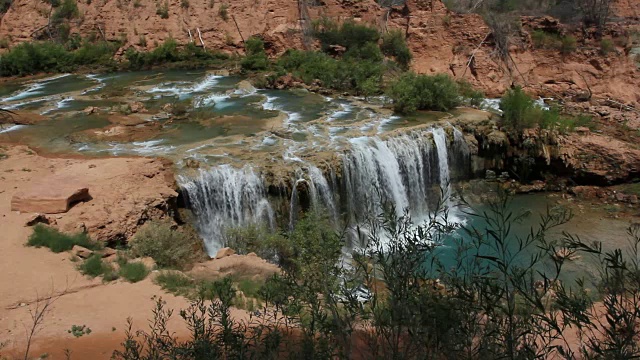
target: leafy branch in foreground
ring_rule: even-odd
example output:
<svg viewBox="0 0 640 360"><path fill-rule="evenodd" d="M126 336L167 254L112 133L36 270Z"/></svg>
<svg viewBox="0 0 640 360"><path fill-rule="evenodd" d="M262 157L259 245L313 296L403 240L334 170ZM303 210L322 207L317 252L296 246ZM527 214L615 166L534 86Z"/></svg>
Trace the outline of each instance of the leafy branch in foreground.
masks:
<svg viewBox="0 0 640 360"><path fill-rule="evenodd" d="M450 201L441 201L437 211L422 223L415 223L406 211L399 216L397 210L383 202L382 213L355 227L360 246L345 254L343 248L346 235L333 233L318 214L309 214L284 236L279 256L283 273L269 278L258 293L263 307L242 321L231 316L232 301L239 291L227 277L200 292L199 298L179 314L192 334L189 339L177 339L168 329L167 323L173 314L161 300L157 301L149 331L133 333L130 326L121 350L114 353L115 359L197 359L204 358L273 359L285 357L320 359L380 358L399 359L459 359L610 358L631 358L639 355L638 338L640 286L639 270L640 228L630 228L631 248L627 255L621 249L604 253L600 244L586 244L577 237L557 231L573 217L565 208L549 208L540 217L538 224L523 230L523 221L531 214L516 210L508 197L503 194L474 211L467 205L459 209L467 212L471 221L464 225L450 222ZM600 281L594 286L583 279L568 279L562 275L570 260L579 254L596 257L601 270Z"/></svg>

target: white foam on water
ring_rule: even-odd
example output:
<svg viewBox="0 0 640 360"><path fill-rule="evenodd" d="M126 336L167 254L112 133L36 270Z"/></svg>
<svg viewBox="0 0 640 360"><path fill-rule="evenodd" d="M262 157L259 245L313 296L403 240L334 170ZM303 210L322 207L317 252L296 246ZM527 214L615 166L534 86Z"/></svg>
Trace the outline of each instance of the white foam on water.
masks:
<svg viewBox="0 0 640 360"><path fill-rule="evenodd" d="M327 121L333 121L348 115L352 112L353 108L353 106L349 104L340 103L340 105L341 109L339 110L334 111L327 119Z"/></svg>
<svg viewBox="0 0 640 360"><path fill-rule="evenodd" d="M56 110L62 109L68 107L70 102L74 101L74 97L67 97L69 98L64 98L58 101L56 104L55 108L51 108L41 112L41 115L44 115Z"/></svg>
<svg viewBox="0 0 640 360"><path fill-rule="evenodd" d="M215 75L208 75L202 80L196 83L183 81L177 82L171 82L165 83L147 90L147 93L155 94L156 93L178 95L176 96L183 97L195 93L202 93L215 87L219 83L219 79L223 78L223 76ZM180 86L185 85L187 86Z"/></svg>
<svg viewBox="0 0 640 360"><path fill-rule="evenodd" d="M266 100L262 104L262 109L269 111L278 111L284 113L287 117L287 121L296 121L301 119L301 115L300 113L283 110L281 106L275 104L276 97L266 95Z"/></svg>
<svg viewBox="0 0 640 360"><path fill-rule="evenodd" d="M26 128L26 125L12 125L8 127L1 127L0 125L0 134L15 131L24 128Z"/></svg>
<svg viewBox="0 0 640 360"><path fill-rule="evenodd" d="M14 110L30 104L52 100L56 97L54 96L49 96L47 97L43 97L30 100L5 106L3 108L7 110Z"/></svg>
<svg viewBox="0 0 640 360"><path fill-rule="evenodd" d="M494 111L500 114L503 112L500 108L501 99L498 98L496 99L485 98L480 105L482 109L484 109Z"/></svg>
<svg viewBox="0 0 640 360"><path fill-rule="evenodd" d="M223 108L227 107L231 105L229 102L230 98L227 94L215 93L214 94L208 95L204 97L200 98L195 102L194 107L197 108L205 107L213 105L217 108Z"/></svg>
<svg viewBox="0 0 640 360"><path fill-rule="evenodd" d="M378 128L378 134L382 133L384 131L383 127L401 118L398 116L391 116L389 117L383 118L380 122Z"/></svg>

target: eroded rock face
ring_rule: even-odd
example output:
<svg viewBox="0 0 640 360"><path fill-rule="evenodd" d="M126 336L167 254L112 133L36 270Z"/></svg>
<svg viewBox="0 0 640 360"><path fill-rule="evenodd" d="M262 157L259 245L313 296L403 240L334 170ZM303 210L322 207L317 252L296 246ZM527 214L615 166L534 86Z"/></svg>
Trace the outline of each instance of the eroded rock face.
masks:
<svg viewBox="0 0 640 360"><path fill-rule="evenodd" d="M11 202L11 211L29 212L49 214L66 213L74 203L92 200L89 194L89 189L81 179L65 177L51 177L44 180L33 185L29 188L19 192L14 195Z"/></svg>

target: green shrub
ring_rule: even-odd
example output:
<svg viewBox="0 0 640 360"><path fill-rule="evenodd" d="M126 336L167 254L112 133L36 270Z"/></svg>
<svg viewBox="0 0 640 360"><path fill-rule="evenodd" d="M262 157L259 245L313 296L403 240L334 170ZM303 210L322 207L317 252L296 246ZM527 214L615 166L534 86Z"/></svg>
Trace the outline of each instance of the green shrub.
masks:
<svg viewBox="0 0 640 360"><path fill-rule="evenodd" d="M141 262L128 262L120 266L119 274L121 277L132 283L138 282L146 278L149 273L149 269L147 269L145 265Z"/></svg>
<svg viewBox="0 0 640 360"><path fill-rule="evenodd" d="M7 12L10 7L12 3L12 0L0 0L0 14L3 14Z"/></svg>
<svg viewBox="0 0 640 360"><path fill-rule="evenodd" d="M83 274L92 277L97 277L103 275L107 270L107 266L103 263L102 258L100 254L94 254L83 262L80 266L79 269Z"/></svg>
<svg viewBox="0 0 640 360"><path fill-rule="evenodd" d="M52 252L57 253L67 251L72 249L75 244L89 249L99 249L100 245L92 241L86 233L79 233L72 235L64 234L53 228L38 223L34 228L32 233L28 239L27 244L29 246L38 247L46 247L50 248Z"/></svg>
<svg viewBox="0 0 640 360"><path fill-rule="evenodd" d="M314 36L320 40L323 50L327 50L332 45L339 45L344 47L348 50L366 45L368 43L377 43L380 37L380 35L376 29L363 24L358 24L351 20L346 21L340 25L326 18L314 24L315 29Z"/></svg>
<svg viewBox="0 0 640 360"><path fill-rule="evenodd" d="M413 73L405 73L393 82L387 92L387 94L393 102L394 110L399 113L406 114L421 110L447 111L461 104L459 88L455 81L447 75L443 74L433 75L417 75Z"/></svg>
<svg viewBox="0 0 640 360"><path fill-rule="evenodd" d="M154 278L154 282L158 285L164 290L176 295L188 297L192 295L192 291L196 288L196 283L192 279L180 272L174 271L162 271Z"/></svg>
<svg viewBox="0 0 640 360"><path fill-rule="evenodd" d="M263 259L276 260L286 246L286 241L281 234L275 233L264 227L256 225L249 225L244 227L228 228L225 232L224 245L233 249L239 254L247 254L253 252Z"/></svg>
<svg viewBox="0 0 640 360"><path fill-rule="evenodd" d="M254 37L250 37L245 43L246 57L241 60L241 65L243 70L254 71L266 70L269 66L269 61L264 48L264 42L260 38Z"/></svg>
<svg viewBox="0 0 640 360"><path fill-rule="evenodd" d="M600 43L600 50L601 54L606 55L607 55L612 52L615 51L615 46L612 40L608 39L602 39Z"/></svg>
<svg viewBox="0 0 640 360"><path fill-rule="evenodd" d="M476 89L468 82L464 80L457 81L459 90L460 96L462 96L464 100L463 100L466 105L479 108L482 104L485 98L484 93L481 91Z"/></svg>
<svg viewBox="0 0 640 360"><path fill-rule="evenodd" d="M156 14L158 15L163 19L168 19L169 17L168 1L167 3L166 1L161 5L157 7Z"/></svg>
<svg viewBox="0 0 640 360"><path fill-rule="evenodd" d="M560 37L556 34L552 34L541 30L536 30L531 34L533 44L535 48L554 49L559 49L562 44Z"/></svg>
<svg viewBox="0 0 640 360"><path fill-rule="evenodd" d="M190 5L189 0L181 0L181 7L185 9L189 8Z"/></svg>
<svg viewBox="0 0 640 360"><path fill-rule="evenodd" d="M530 113L534 107L534 100L524 92L521 87L516 87L511 89L510 89L505 93L501 99L500 108L503 112L502 117L503 121L506 125L515 129L521 129L529 127L533 125L531 121Z"/></svg>
<svg viewBox="0 0 640 360"><path fill-rule="evenodd" d="M158 221L152 221L141 227L130 242L131 248L134 255L141 257L149 256L153 258L159 267L170 268L182 268L191 264L196 260L202 257L203 251L202 246L202 242L195 233L184 230L173 229L170 223Z"/></svg>
<svg viewBox="0 0 640 360"><path fill-rule="evenodd" d="M225 3L221 5L221 6L219 9L218 14L222 20L226 21L228 20L228 4Z"/></svg>
<svg viewBox="0 0 640 360"><path fill-rule="evenodd" d="M567 55L574 52L576 50L577 46L577 42L574 36L567 36L562 38L561 42L561 46L560 50L562 54Z"/></svg>
<svg viewBox="0 0 640 360"><path fill-rule="evenodd" d="M69 20L75 18L79 16L79 11L75 0L63 0L59 7L55 10L52 16L51 20L53 24L58 24L64 20Z"/></svg>
<svg viewBox="0 0 640 360"><path fill-rule="evenodd" d="M393 56L400 65L404 68L407 69L412 58L411 52L401 31L399 30L394 30L384 35L382 41L381 49L384 54L388 56Z"/></svg>

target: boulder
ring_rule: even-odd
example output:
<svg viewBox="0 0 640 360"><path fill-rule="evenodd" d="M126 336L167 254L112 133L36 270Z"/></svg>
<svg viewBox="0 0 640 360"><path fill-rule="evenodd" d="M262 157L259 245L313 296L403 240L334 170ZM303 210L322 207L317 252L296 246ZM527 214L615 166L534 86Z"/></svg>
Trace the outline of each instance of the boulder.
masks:
<svg viewBox="0 0 640 360"><path fill-rule="evenodd" d="M219 259L235 254L235 252L233 249L227 247L220 249L217 253L214 259Z"/></svg>
<svg viewBox="0 0 640 360"><path fill-rule="evenodd" d="M130 104L129 105L132 113L135 113L146 112L146 109L143 103L138 101L137 101Z"/></svg>
<svg viewBox="0 0 640 360"><path fill-rule="evenodd" d="M26 221L26 226L33 226L39 223L46 224L50 224L50 220L43 214L37 213L33 215Z"/></svg>
<svg viewBox="0 0 640 360"><path fill-rule="evenodd" d="M117 251L114 249L107 247L104 248L104 249L100 251L102 258L117 257Z"/></svg>
<svg viewBox="0 0 640 360"><path fill-rule="evenodd" d="M86 259L92 256L94 252L91 250L84 247L75 244L71 251L74 255L79 257L83 259Z"/></svg>
<svg viewBox="0 0 640 360"><path fill-rule="evenodd" d="M90 115L98 112L99 109L98 108L93 106L89 106L84 109L83 112L86 115Z"/></svg>
<svg viewBox="0 0 640 360"><path fill-rule="evenodd" d="M52 177L42 182L34 185L27 189L17 192L13 197L11 201L11 210L29 213L57 214L67 212L74 203L92 200L87 186L71 179L56 178Z"/></svg>

